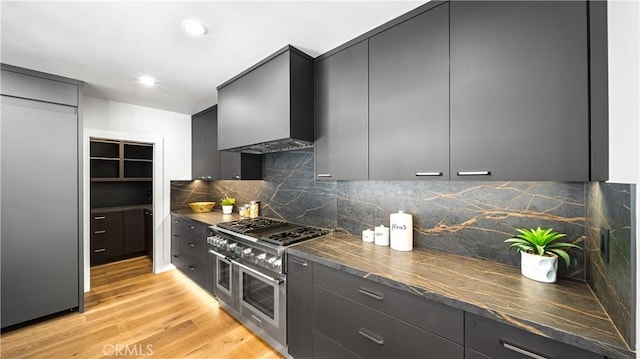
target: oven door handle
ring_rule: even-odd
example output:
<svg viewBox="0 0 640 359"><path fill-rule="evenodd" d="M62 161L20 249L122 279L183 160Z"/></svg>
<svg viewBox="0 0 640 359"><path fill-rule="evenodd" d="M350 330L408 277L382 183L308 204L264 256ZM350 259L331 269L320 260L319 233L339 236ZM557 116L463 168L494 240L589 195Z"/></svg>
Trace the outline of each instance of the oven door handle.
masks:
<svg viewBox="0 0 640 359"><path fill-rule="evenodd" d="M208 249L208 253L213 254L222 259L229 260L225 256L211 249Z"/></svg>
<svg viewBox="0 0 640 359"><path fill-rule="evenodd" d="M278 285L283 284L284 280L271 277L243 264L238 262L237 261L232 259L231 262L236 265L252 273L270 281Z"/></svg>

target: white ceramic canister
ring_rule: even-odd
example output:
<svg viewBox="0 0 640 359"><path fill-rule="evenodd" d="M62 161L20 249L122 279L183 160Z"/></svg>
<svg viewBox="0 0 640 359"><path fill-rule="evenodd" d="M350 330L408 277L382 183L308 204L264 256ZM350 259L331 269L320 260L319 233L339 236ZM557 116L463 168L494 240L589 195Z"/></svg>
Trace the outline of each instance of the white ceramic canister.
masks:
<svg viewBox="0 0 640 359"><path fill-rule="evenodd" d="M404 212L405 211L398 211L398 213L394 213L390 215L390 245L392 249L400 251L411 251L413 248L413 232L412 215Z"/></svg>
<svg viewBox="0 0 640 359"><path fill-rule="evenodd" d="M374 242L374 238L375 234L371 229L367 229L362 231L362 240L365 242Z"/></svg>
<svg viewBox="0 0 640 359"><path fill-rule="evenodd" d="M389 227L385 227L384 225L380 225L380 226L375 227L375 244L377 245L384 246L388 246L389 244Z"/></svg>

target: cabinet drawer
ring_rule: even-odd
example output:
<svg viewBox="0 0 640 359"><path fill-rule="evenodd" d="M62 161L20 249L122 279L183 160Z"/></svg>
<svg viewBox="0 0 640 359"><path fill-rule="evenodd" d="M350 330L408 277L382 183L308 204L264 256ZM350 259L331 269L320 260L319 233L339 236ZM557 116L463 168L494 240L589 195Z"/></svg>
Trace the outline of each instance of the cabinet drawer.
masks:
<svg viewBox="0 0 640 359"><path fill-rule="evenodd" d="M178 234L184 236L191 234L195 235L199 237L204 237L206 242L206 238L209 234L209 227L207 224L188 219L177 215L172 215L172 234Z"/></svg>
<svg viewBox="0 0 640 359"><path fill-rule="evenodd" d="M355 359L360 358L359 356L340 345L323 335L317 332L314 332L313 337L313 358L332 358L351 359Z"/></svg>
<svg viewBox="0 0 640 359"><path fill-rule="evenodd" d="M604 359L603 356L590 352L518 329L489 319L466 313L465 318L465 344L467 348L496 359L518 359L527 357L526 353L530 353L545 358L559 358Z"/></svg>
<svg viewBox="0 0 640 359"><path fill-rule="evenodd" d="M463 346L404 322L393 318L385 314L328 291L319 287L314 287L315 320L316 330L356 354L368 358L415 358L428 356L434 358L464 358Z"/></svg>
<svg viewBox="0 0 640 359"><path fill-rule="evenodd" d="M180 251L182 255L189 255L195 258L200 261L204 262L206 259L207 249L206 242L206 238L202 237L197 237L192 234L188 234L190 235L184 237L180 237L179 241L180 243Z"/></svg>
<svg viewBox="0 0 640 359"><path fill-rule="evenodd" d="M115 221L122 221L122 212L108 212L106 213L92 213L91 216L91 226L98 225L102 225L106 223L111 223Z"/></svg>
<svg viewBox="0 0 640 359"><path fill-rule="evenodd" d="M90 248L90 260L92 264L99 264L103 261L107 259L117 257L122 255L123 251L122 240L119 238L114 240L114 239L105 238L103 239L96 239L92 238Z"/></svg>
<svg viewBox="0 0 640 359"><path fill-rule="evenodd" d="M180 270L188 277L193 281L199 285L204 288L205 286L205 277L206 271L205 266L205 262L188 255L181 253L180 264Z"/></svg>
<svg viewBox="0 0 640 359"><path fill-rule="evenodd" d="M315 265L314 270L314 284L327 289L350 299L426 330L444 337L458 343L463 343L463 330L464 319L462 311L409 294L372 281L349 274L321 265Z"/></svg>
<svg viewBox="0 0 640 359"><path fill-rule="evenodd" d="M179 246L175 245L172 245L171 250L171 262L176 268L180 269L181 267L181 258L180 253Z"/></svg>
<svg viewBox="0 0 640 359"><path fill-rule="evenodd" d="M92 222L90 229L91 235L91 240L118 240L122 241L123 233L123 224L122 217L114 219L107 222L100 222L96 223Z"/></svg>

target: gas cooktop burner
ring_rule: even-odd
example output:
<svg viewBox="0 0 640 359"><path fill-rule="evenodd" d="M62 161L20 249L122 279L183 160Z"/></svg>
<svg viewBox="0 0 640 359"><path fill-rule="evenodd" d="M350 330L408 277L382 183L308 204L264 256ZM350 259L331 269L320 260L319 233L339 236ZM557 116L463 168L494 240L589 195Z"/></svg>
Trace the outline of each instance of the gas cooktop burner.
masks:
<svg viewBox="0 0 640 359"><path fill-rule="evenodd" d="M265 229L270 229L288 225L288 223L277 220L261 217L251 219L247 219L221 223L217 224L218 227L232 231L238 233L250 233Z"/></svg>
<svg viewBox="0 0 640 359"><path fill-rule="evenodd" d="M286 246L301 241L318 237L330 233L325 229L314 227L299 225L268 218L259 217L254 219L246 219L235 221L219 223L215 227L231 232L243 235L248 239L253 241L257 240L281 246Z"/></svg>

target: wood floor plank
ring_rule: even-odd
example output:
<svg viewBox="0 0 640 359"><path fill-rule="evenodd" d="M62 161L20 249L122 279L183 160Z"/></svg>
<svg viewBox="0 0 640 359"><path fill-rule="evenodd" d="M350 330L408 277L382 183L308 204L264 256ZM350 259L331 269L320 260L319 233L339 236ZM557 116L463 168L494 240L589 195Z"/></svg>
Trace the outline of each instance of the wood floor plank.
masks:
<svg viewBox="0 0 640 359"><path fill-rule="evenodd" d="M69 314L4 333L0 337L0 358L111 358L119 356L165 358L283 358L280 354L242 325L221 308L215 299L176 270L154 275L151 271L151 260L145 256L91 268L91 291L85 294L85 312Z"/></svg>

